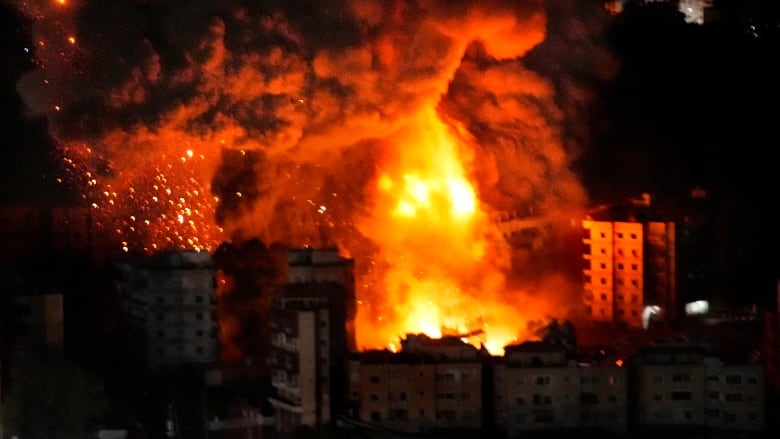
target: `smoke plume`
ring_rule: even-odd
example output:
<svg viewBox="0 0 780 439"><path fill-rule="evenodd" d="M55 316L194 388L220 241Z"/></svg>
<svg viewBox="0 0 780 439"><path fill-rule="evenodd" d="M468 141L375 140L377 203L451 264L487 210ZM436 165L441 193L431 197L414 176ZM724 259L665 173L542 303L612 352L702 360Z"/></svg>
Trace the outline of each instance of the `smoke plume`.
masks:
<svg viewBox="0 0 780 439"><path fill-rule="evenodd" d="M592 34L571 1L269 1L147 1L27 0L19 5L34 21L34 56L39 67L22 78L17 86L30 114L50 116L61 159L82 202L104 215L104 222L124 249L150 251L165 247L214 249L221 240L244 241L252 238L293 246L337 246L356 260L363 290L358 294L368 302L384 302L374 266L391 262L381 258L384 234L376 231L377 182L387 163L403 162L420 147L410 139L429 109L457 136L464 175L473 182L481 210L491 218L503 213L543 218L555 231L577 221L587 196L571 166L574 152L587 145L587 128L568 119L586 112L590 85L574 77L604 78L611 75L609 61L583 66L576 61L588 58ZM493 249L492 270L499 273L511 270L507 252L490 231L476 236ZM496 289L502 280L490 281L479 288ZM561 49L572 42L577 49L572 56ZM517 303L497 293L498 302ZM570 72L573 65L587 72ZM550 29L554 40L544 40ZM555 290L563 290L557 277Z"/></svg>

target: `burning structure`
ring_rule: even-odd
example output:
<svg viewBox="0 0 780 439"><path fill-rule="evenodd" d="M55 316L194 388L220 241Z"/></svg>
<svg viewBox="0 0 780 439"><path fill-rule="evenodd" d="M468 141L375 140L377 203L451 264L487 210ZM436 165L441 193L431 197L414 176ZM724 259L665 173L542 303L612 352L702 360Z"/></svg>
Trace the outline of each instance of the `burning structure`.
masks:
<svg viewBox="0 0 780 439"><path fill-rule="evenodd" d="M76 189L77 202L91 208L118 247L127 252L154 252L162 248L212 250L220 241L256 238L293 247L335 247L356 261L357 348L396 347L402 333L469 334L469 341L499 353L506 344L525 337L526 324L534 319L567 313L577 288L571 282L539 274L532 283L514 283L508 245L493 218L497 212L517 212L543 219L554 230L578 218L586 196L569 163L587 132L583 117L589 93L586 80L599 81L612 73L610 60L594 41L592 27L604 11L596 4L591 11L566 0L431 2L338 1L320 5L309 2L194 1L176 9L164 2L26 0L18 5L30 18L34 47L29 48L36 69L24 75L17 86L30 114L49 117L64 170L61 185ZM564 70L576 66L577 78Z"/></svg>

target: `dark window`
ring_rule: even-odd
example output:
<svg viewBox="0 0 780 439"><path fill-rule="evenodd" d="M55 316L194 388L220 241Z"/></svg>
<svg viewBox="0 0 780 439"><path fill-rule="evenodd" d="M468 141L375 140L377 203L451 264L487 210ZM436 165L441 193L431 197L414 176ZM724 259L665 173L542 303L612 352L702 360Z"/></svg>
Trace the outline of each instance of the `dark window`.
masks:
<svg viewBox="0 0 780 439"><path fill-rule="evenodd" d="M691 400L692 398L692 393L687 391L673 391L671 396L672 400L677 401L684 401Z"/></svg>

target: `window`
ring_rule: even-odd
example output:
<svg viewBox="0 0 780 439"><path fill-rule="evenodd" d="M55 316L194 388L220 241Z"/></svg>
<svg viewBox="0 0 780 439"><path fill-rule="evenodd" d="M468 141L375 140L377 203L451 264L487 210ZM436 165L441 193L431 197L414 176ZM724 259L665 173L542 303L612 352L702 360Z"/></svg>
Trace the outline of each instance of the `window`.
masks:
<svg viewBox="0 0 780 439"><path fill-rule="evenodd" d="M742 380L742 379L741 375L728 375L726 378L726 383L731 384L741 384Z"/></svg>
<svg viewBox="0 0 780 439"><path fill-rule="evenodd" d="M692 393L687 391L673 391L671 395L671 399L675 401L684 401L691 400L692 398Z"/></svg>
<svg viewBox="0 0 780 439"><path fill-rule="evenodd" d="M634 233L633 233L630 235L632 239L636 239L637 237L638 236Z"/></svg>
<svg viewBox="0 0 780 439"><path fill-rule="evenodd" d="M371 376L370 378L370 382L373 383L379 383L380 381L379 376Z"/></svg>
<svg viewBox="0 0 780 439"><path fill-rule="evenodd" d="M535 384L538 385L549 385L550 383L550 376L538 376L536 379Z"/></svg>
<svg viewBox="0 0 780 439"><path fill-rule="evenodd" d="M600 266L600 268L605 269L606 269L606 263L601 263Z"/></svg>
<svg viewBox="0 0 780 439"><path fill-rule="evenodd" d="M582 404L598 404L598 398L597 394L590 392L582 392L580 396L581 397L580 399Z"/></svg>
<svg viewBox="0 0 780 439"><path fill-rule="evenodd" d="M675 382L689 382L690 378L689 374L684 374L680 373L682 374L673 374L672 381Z"/></svg>
<svg viewBox="0 0 780 439"><path fill-rule="evenodd" d="M623 237L623 233L618 233L617 236L618 238L622 239Z"/></svg>
<svg viewBox="0 0 780 439"><path fill-rule="evenodd" d="M604 293L603 292L600 296L602 301L606 301L607 299L607 295Z"/></svg>
<svg viewBox="0 0 780 439"><path fill-rule="evenodd" d="M709 391L708 394L708 398L711 400L715 400L719 399L719 392L715 391Z"/></svg>
<svg viewBox="0 0 780 439"><path fill-rule="evenodd" d="M195 302L199 304L203 303L203 297L199 295L196 295L195 298Z"/></svg>
<svg viewBox="0 0 780 439"><path fill-rule="evenodd" d="M197 330L196 331L196 336L201 337L204 335L204 331L199 329Z"/></svg>
<svg viewBox="0 0 780 439"><path fill-rule="evenodd" d="M604 285L607 283L606 278L601 278L600 281L601 284Z"/></svg>
<svg viewBox="0 0 780 439"><path fill-rule="evenodd" d="M724 396L724 400L727 402L734 402L734 403L738 402L742 402L743 398L741 393L726 393Z"/></svg>
<svg viewBox="0 0 780 439"><path fill-rule="evenodd" d="M624 264L622 263L618 263L617 265L619 270L623 270L624 268Z"/></svg>
<svg viewBox="0 0 780 439"><path fill-rule="evenodd" d="M631 285L635 287L638 287L638 280L634 279L631 280Z"/></svg>
<svg viewBox="0 0 780 439"><path fill-rule="evenodd" d="M390 410L389 414L389 418L392 420L408 420L408 411L404 409L397 409L393 410Z"/></svg>
<svg viewBox="0 0 780 439"><path fill-rule="evenodd" d="M631 252L633 257L639 257L639 255L637 251L638 250L633 249Z"/></svg>
<svg viewBox="0 0 780 439"><path fill-rule="evenodd" d="M370 398L373 401L377 401L379 400L379 396L376 394L372 394L371 393Z"/></svg>
<svg viewBox="0 0 780 439"><path fill-rule="evenodd" d="M655 394L654 396L654 400L659 401L661 401L663 399L661 394Z"/></svg>
<svg viewBox="0 0 780 439"><path fill-rule="evenodd" d="M638 269L638 265L636 264L631 264L631 269L635 271Z"/></svg>
<svg viewBox="0 0 780 439"><path fill-rule="evenodd" d="M372 421L379 421L381 420L381 416L380 412L374 411L372 412L371 413L371 417Z"/></svg>
<svg viewBox="0 0 780 439"><path fill-rule="evenodd" d="M203 314L199 312L197 313L196 314L196 320L202 320L203 318Z"/></svg>
<svg viewBox="0 0 780 439"><path fill-rule="evenodd" d="M201 346L197 346L196 351L198 354L202 354L204 352L204 348Z"/></svg>

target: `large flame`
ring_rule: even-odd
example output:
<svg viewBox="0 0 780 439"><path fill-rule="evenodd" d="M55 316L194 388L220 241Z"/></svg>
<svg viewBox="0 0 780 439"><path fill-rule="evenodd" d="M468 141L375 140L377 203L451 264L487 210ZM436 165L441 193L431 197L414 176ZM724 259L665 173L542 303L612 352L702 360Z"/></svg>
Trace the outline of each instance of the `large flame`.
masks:
<svg viewBox="0 0 780 439"><path fill-rule="evenodd" d="M367 347L394 346L406 333L423 333L436 338L446 335L459 335L475 345L483 344L492 353L502 352L504 346L521 337L526 319L520 309L498 299L505 287L503 273L508 269L508 247L477 195L477 190L471 180L472 150L468 143L472 141L464 131L442 121L432 105L422 107L411 121L394 139L397 150L382 162L375 184L375 202L372 216L361 224L361 231L379 245L378 270L381 274L384 299L374 310L370 303L361 303L358 331L359 345Z"/></svg>

